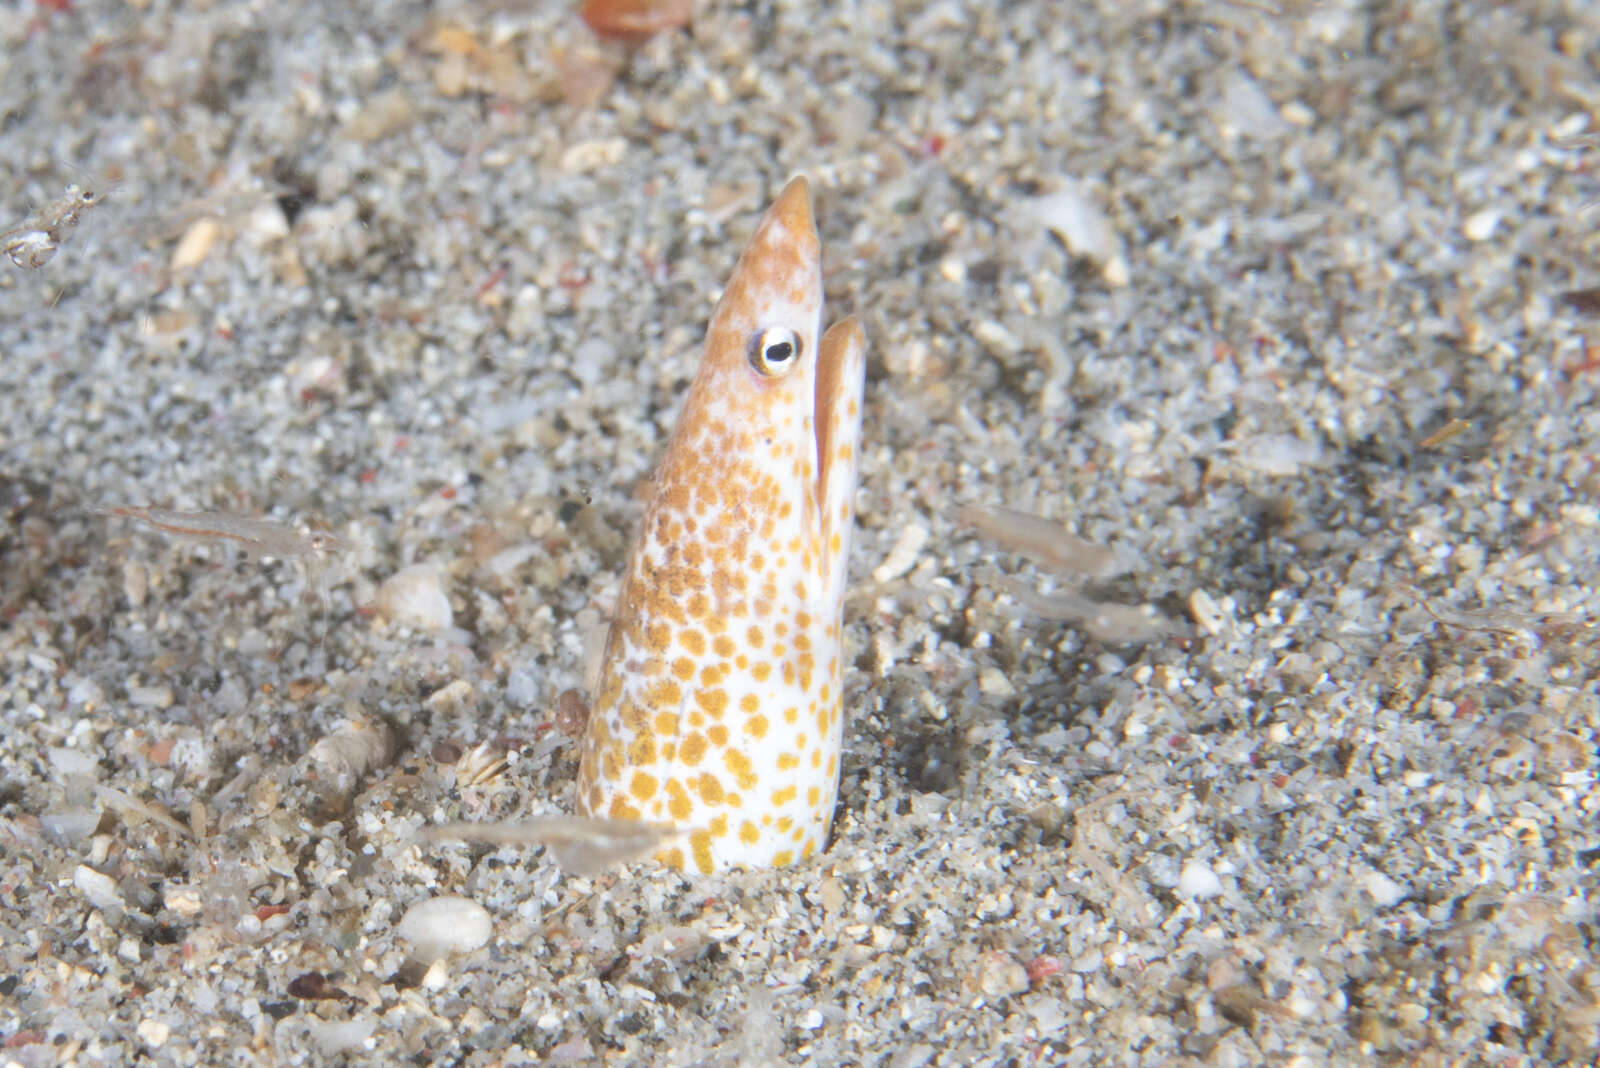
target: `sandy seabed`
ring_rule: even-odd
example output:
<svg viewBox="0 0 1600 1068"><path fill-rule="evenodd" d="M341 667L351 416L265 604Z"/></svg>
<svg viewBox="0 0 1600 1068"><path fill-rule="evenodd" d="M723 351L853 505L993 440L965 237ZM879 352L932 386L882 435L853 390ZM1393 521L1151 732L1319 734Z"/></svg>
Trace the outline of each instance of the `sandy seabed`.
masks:
<svg viewBox="0 0 1600 1068"><path fill-rule="evenodd" d="M1600 569L1600 324L1561 295L1599 284L1600 14L1591 3L699 2L692 26L629 48L597 40L568 4L313 4L57 1L0 8L0 227L21 224L72 184L106 193L40 267L0 269L0 1057L13 1065L228 1064L1478 1064L1591 1063L1600 1051L1597 573ZM816 189L831 317L860 314L871 346L854 581L846 604L848 728L835 841L801 868L690 879L647 862L588 878L564 874L542 850L418 842L433 823L566 813L575 765L567 702L609 614L645 483L691 376L708 311L767 200L796 172ZM213 511L334 533L341 549L266 560L214 539L170 538L102 510L131 504ZM1030 512L1114 554L1093 581L962 522L973 508ZM419 950L417 905L441 897L450 956Z"/></svg>

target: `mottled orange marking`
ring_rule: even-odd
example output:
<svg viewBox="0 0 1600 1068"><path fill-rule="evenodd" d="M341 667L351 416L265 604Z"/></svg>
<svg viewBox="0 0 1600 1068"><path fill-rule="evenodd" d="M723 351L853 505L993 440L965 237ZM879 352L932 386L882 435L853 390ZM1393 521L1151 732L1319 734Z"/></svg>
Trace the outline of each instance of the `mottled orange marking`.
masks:
<svg viewBox="0 0 1600 1068"><path fill-rule="evenodd" d="M667 781L668 809L674 819L687 822L693 810L691 800L681 784L675 779Z"/></svg>
<svg viewBox="0 0 1600 1068"><path fill-rule="evenodd" d="M580 755L577 801L581 814L637 814L639 803L691 832L687 847L662 851L663 862L709 871L735 864L787 864L825 843L837 788L843 583L860 428L859 409L865 351L859 326L849 321L818 337L822 303L820 257L805 184L797 181L784 191L752 238L712 317L699 373L686 396L670 446L659 463L629 563ZM772 375L751 366L750 342L770 330L793 333L802 356ZM786 807L782 834L759 831L775 822L774 799ZM729 709L737 709L739 723L725 723Z"/></svg>
<svg viewBox="0 0 1600 1068"><path fill-rule="evenodd" d="M755 789L757 782L750 759L743 753L737 750L729 750L725 753L724 760L725 766L733 774L740 789L745 790Z"/></svg>
<svg viewBox="0 0 1600 1068"><path fill-rule="evenodd" d="M670 648L672 632L671 628L665 624L656 624L645 629L647 649L655 653L664 653Z"/></svg>
<svg viewBox="0 0 1600 1068"><path fill-rule="evenodd" d="M626 820L631 819L636 820L640 818L639 810L628 802L624 796L619 794L612 798L609 816L613 819Z"/></svg>
<svg viewBox="0 0 1600 1068"><path fill-rule="evenodd" d="M683 692L677 683L667 680L662 680L652 684L646 692L645 703L650 707L656 709L670 708L675 710L683 702Z"/></svg>

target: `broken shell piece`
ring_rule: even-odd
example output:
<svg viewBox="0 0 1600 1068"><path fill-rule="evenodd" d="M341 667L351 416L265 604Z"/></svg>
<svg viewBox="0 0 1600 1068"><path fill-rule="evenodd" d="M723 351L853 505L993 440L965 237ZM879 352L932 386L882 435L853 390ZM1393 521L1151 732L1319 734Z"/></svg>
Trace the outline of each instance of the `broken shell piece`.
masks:
<svg viewBox="0 0 1600 1068"><path fill-rule="evenodd" d="M1217 873L1208 865L1198 859L1190 858L1184 864L1181 870L1177 889L1182 894L1197 900L1202 900L1220 895L1224 892L1224 887Z"/></svg>
<svg viewBox="0 0 1600 1068"><path fill-rule="evenodd" d="M390 621L424 630L444 630L453 624L453 611L444 586L442 570L433 564L414 564L390 576L381 586L376 599L377 612Z"/></svg>
<svg viewBox="0 0 1600 1068"><path fill-rule="evenodd" d="M437 712L464 708L472 699L475 692L470 682L464 679L456 679L437 690L428 697L426 703L429 708Z"/></svg>
<svg viewBox="0 0 1600 1068"><path fill-rule="evenodd" d="M170 269L175 272L191 269L201 264L207 259L223 232L221 223L213 217L204 217L190 225L175 248L170 263Z"/></svg>
<svg viewBox="0 0 1600 1068"><path fill-rule="evenodd" d="M929 536L928 528L919 523L911 523L902 529L900 536L883 561L873 572L873 580L881 584L889 582L904 575L914 567Z"/></svg>
<svg viewBox="0 0 1600 1068"><path fill-rule="evenodd" d="M1205 633L1212 636L1220 635L1226 623L1226 618L1215 599L1204 590L1197 588L1190 594L1189 607L1194 620Z"/></svg>
<svg viewBox="0 0 1600 1068"><path fill-rule="evenodd" d="M336 730L313 746L308 756L325 792L345 796L353 793L358 783L370 773L389 764L396 754L396 742L393 730L380 718L351 723Z"/></svg>
<svg viewBox="0 0 1600 1068"><path fill-rule="evenodd" d="M397 934L411 944L413 958L422 963L430 965L454 954L472 952L487 943L493 932L493 919L484 907L468 898L455 895L443 895L420 903L409 908L397 926Z"/></svg>
<svg viewBox="0 0 1600 1068"><path fill-rule="evenodd" d="M596 34L604 38L633 43L639 42L657 33L687 27L692 17L693 0L585 0L580 10L581 18Z"/></svg>
<svg viewBox="0 0 1600 1068"><path fill-rule="evenodd" d="M73 871L73 885L91 904L100 909L120 908L124 903L123 894L115 879L81 863Z"/></svg>
<svg viewBox="0 0 1600 1068"><path fill-rule="evenodd" d="M484 742L465 753L456 763L456 784L458 788L464 788L487 785L504 773L508 766L505 748L490 742Z"/></svg>

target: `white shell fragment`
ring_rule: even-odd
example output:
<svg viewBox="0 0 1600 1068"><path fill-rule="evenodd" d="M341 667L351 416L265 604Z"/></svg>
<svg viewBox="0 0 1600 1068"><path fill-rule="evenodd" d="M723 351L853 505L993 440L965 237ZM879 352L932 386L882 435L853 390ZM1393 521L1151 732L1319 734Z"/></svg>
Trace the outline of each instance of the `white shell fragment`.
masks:
<svg viewBox="0 0 1600 1068"><path fill-rule="evenodd" d="M1373 870L1364 879L1364 887L1380 909L1392 907L1409 896L1409 890L1404 886L1380 871Z"/></svg>
<svg viewBox="0 0 1600 1068"><path fill-rule="evenodd" d="M351 723L337 729L314 745L308 756L324 791L337 795L347 795L353 792L357 784L370 773L384 767L395 757L396 745L393 729L382 719L370 719Z"/></svg>
<svg viewBox="0 0 1600 1068"><path fill-rule="evenodd" d="M453 622L453 611L444 586L443 572L439 567L429 564L415 564L402 569L383 583L377 595L376 606L378 613L392 622L431 631L449 628Z"/></svg>
<svg viewBox="0 0 1600 1068"><path fill-rule="evenodd" d="M1223 631L1226 621L1224 614L1214 598L1206 590L1198 588L1191 592L1189 600L1189 607L1193 618L1202 631L1211 636L1217 636Z"/></svg>
<svg viewBox="0 0 1600 1068"><path fill-rule="evenodd" d="M75 869L73 875L73 885L91 904L100 909L120 908L125 901L116 880L86 865L79 864Z"/></svg>
<svg viewBox="0 0 1600 1068"><path fill-rule="evenodd" d="M188 228L173 251L169 268L174 272L188 270L198 266L206 260L222 234L222 225L214 218L206 217L198 220Z"/></svg>
<svg viewBox="0 0 1600 1068"><path fill-rule="evenodd" d="M318 1021L310 1024L309 1035L312 1042L323 1056L330 1057L345 1053L358 1052L377 1030L378 1018L369 1014L364 1014L347 1021Z"/></svg>
<svg viewBox="0 0 1600 1068"><path fill-rule="evenodd" d="M1202 900L1220 895L1223 891L1223 884L1214 869L1199 860L1192 859L1185 861L1179 877L1178 892L1196 900Z"/></svg>
<svg viewBox="0 0 1600 1068"><path fill-rule="evenodd" d="M920 523L913 523L903 528L896 542L880 565L873 572L873 579L879 583L886 583L907 573L916 563L929 535L928 529Z"/></svg>
<svg viewBox="0 0 1600 1068"><path fill-rule="evenodd" d="M431 965L452 955L476 950L488 942L493 932L493 919L483 906L468 898L456 895L442 895L412 906L399 921L396 932L411 945L413 958L422 963Z"/></svg>
<svg viewBox="0 0 1600 1068"><path fill-rule="evenodd" d="M1463 221L1462 228L1463 235L1471 242L1482 242L1493 236L1501 221L1502 214L1498 209L1488 208L1471 214Z"/></svg>
<svg viewBox="0 0 1600 1068"><path fill-rule="evenodd" d="M979 989L986 998L995 999L1026 993L1031 985L1025 967L1013 955L1003 952L992 952L984 956L978 978Z"/></svg>

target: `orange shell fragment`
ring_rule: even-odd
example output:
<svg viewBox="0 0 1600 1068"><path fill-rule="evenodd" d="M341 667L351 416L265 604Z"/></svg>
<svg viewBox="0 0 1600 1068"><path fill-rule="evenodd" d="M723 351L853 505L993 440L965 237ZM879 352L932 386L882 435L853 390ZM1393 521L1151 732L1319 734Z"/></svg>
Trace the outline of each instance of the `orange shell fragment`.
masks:
<svg viewBox="0 0 1600 1068"><path fill-rule="evenodd" d="M582 18L596 34L604 38L636 42L661 32L684 28L690 24L692 13L693 0L584 0L580 12Z"/></svg>

